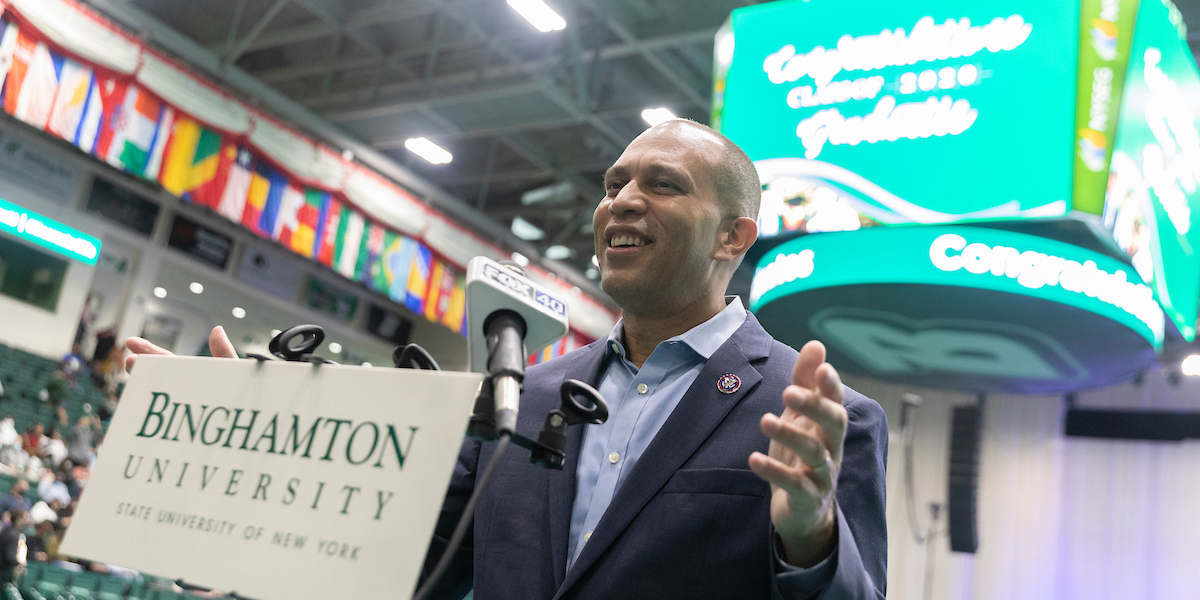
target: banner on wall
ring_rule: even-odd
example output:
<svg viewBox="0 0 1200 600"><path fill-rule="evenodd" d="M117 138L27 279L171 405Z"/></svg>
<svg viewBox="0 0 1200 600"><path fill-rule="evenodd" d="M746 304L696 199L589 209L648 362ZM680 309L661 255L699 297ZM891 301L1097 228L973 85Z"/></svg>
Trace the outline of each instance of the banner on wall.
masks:
<svg viewBox="0 0 1200 600"><path fill-rule="evenodd" d="M442 270L457 269L476 254L495 258L505 254L496 247L452 225L398 185L244 104L186 67L148 47L75 0L16 0L0 5L0 9L0 106L10 115L66 141L118 169L158 184L178 198L207 208L298 255L320 262L346 277L385 294L419 314L458 331L453 304L430 308L434 255L448 260ZM405 275L389 278L381 262L387 234L415 242L416 263L397 266ZM589 302L578 311L589 322L614 322L612 312Z"/></svg>
<svg viewBox="0 0 1200 600"><path fill-rule="evenodd" d="M260 598L318 598L379 595L382 590L404 598L414 590L481 378L475 374L335 366L316 369L310 364L149 356L137 369L122 397L122 405L106 434L104 446L62 551Z"/></svg>

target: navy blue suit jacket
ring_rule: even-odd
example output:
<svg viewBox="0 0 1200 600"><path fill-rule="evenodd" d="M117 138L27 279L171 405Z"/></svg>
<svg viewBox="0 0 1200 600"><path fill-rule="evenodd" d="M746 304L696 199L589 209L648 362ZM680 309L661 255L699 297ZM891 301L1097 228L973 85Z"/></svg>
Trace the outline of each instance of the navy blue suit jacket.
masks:
<svg viewBox="0 0 1200 600"><path fill-rule="evenodd" d="M749 313L745 323L712 357L625 480L569 573L565 570L582 426L570 426L565 468L559 472L530 464L527 451L511 445L477 507L473 528L433 597L460 598L474 586L476 599L739 599L780 597L775 590L769 486L747 468L751 452L767 452L769 442L758 426L763 413L782 413L781 392L790 382L797 351L773 339ZM823 599L883 598L886 581L885 472L887 445L887 419L878 403L846 387L844 403L849 415L843 462L837 485L838 553L835 576L819 597ZM547 412L560 404L559 386L570 377L596 385L604 353L603 340L527 370L517 430L535 439ZM472 490L477 471L487 465L496 444L465 441L426 563L426 574L440 556ZM739 376L742 386L732 394L719 393L716 381L727 372Z"/></svg>

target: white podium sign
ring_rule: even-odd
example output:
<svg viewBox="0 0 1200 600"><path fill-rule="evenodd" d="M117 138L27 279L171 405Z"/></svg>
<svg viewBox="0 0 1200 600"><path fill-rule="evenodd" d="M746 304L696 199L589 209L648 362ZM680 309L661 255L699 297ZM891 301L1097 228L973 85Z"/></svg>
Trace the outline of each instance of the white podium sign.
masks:
<svg viewBox="0 0 1200 600"><path fill-rule="evenodd" d="M481 376L474 374L276 362L141 355L104 441L94 470L64 541L63 552L260 599L410 597L413 592L464 435Z"/></svg>

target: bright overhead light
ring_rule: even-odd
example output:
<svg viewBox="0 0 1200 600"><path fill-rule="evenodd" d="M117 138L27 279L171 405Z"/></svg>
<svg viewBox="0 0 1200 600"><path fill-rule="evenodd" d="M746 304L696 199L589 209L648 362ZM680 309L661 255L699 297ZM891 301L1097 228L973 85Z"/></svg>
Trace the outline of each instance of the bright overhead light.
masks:
<svg viewBox="0 0 1200 600"><path fill-rule="evenodd" d="M641 116L646 122L653 126L678 118L672 111L665 107L658 107L656 108L649 108L642 111Z"/></svg>
<svg viewBox="0 0 1200 600"><path fill-rule="evenodd" d="M511 255L512 261L523 267L527 266L529 263L529 259L524 255L518 252L514 251Z"/></svg>
<svg viewBox="0 0 1200 600"><path fill-rule="evenodd" d="M599 277L599 272L597 268L593 267L589 267L585 272L585 276L590 279L595 279Z"/></svg>
<svg viewBox="0 0 1200 600"><path fill-rule="evenodd" d="M1181 368L1183 374L1191 376L1200 376L1200 355L1190 355L1182 361Z"/></svg>
<svg viewBox="0 0 1200 600"><path fill-rule="evenodd" d="M201 294L204 290L204 286L197 282L192 282L189 286L190 291L195 294Z"/></svg>
<svg viewBox="0 0 1200 600"><path fill-rule="evenodd" d="M540 31L544 33L562 30L566 27L566 21L548 5L542 0L507 0L508 5Z"/></svg>
<svg viewBox="0 0 1200 600"><path fill-rule="evenodd" d="M424 159L433 164L446 164L451 162L453 158L452 154L428 139L423 137L418 137L405 140L405 148Z"/></svg>
<svg viewBox="0 0 1200 600"><path fill-rule="evenodd" d="M518 237L524 240L531 241L539 240L545 237L544 231L528 221L518 216L513 218L511 226L511 231Z"/></svg>
<svg viewBox="0 0 1200 600"><path fill-rule="evenodd" d="M552 260L562 260L570 258L575 254L574 250L564 245L554 245L547 248L544 253L545 257Z"/></svg>
<svg viewBox="0 0 1200 600"><path fill-rule="evenodd" d="M166 297L167 291L162 287L154 287L153 292L154 296L161 299Z"/></svg>
<svg viewBox="0 0 1200 600"><path fill-rule="evenodd" d="M243 319L246 315L246 310L240 307L234 307L231 312L234 317L238 319Z"/></svg>
<svg viewBox="0 0 1200 600"><path fill-rule="evenodd" d="M335 342L331 342L329 345L329 349L332 353L336 354L340 354L342 351L342 347L339 343Z"/></svg>

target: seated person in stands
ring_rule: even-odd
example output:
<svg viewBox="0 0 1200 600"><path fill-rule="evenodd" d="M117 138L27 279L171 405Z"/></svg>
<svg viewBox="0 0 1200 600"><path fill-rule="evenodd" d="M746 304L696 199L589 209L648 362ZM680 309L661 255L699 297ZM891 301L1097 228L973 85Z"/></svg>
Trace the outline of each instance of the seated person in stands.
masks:
<svg viewBox="0 0 1200 600"><path fill-rule="evenodd" d="M28 558L35 561L50 562L59 560L58 550L59 542L59 536L55 529L55 523L51 521L42 521L35 526L35 535L28 540Z"/></svg>
<svg viewBox="0 0 1200 600"><path fill-rule="evenodd" d="M0 497L0 512L8 513L14 511L28 512L31 508L31 504L29 500L26 496L29 486L28 482L23 479L18 479L13 485L8 495Z"/></svg>
<svg viewBox="0 0 1200 600"><path fill-rule="evenodd" d="M52 429L48 435L48 438L43 448L43 456L47 467L54 469L58 468L67 457L68 452L66 444L58 430Z"/></svg>
<svg viewBox="0 0 1200 600"><path fill-rule="evenodd" d="M93 415L78 418L77 424L71 429L68 447L68 456L75 465L89 465L94 455L94 448L96 444L96 438L102 431L100 420Z"/></svg>
<svg viewBox="0 0 1200 600"><path fill-rule="evenodd" d="M47 502L58 500L61 506L67 506L71 501L71 497L68 489L65 483L66 475L60 471L55 472L47 469L38 484L38 494L41 499Z"/></svg>
<svg viewBox="0 0 1200 600"><path fill-rule="evenodd" d="M21 441L22 449L30 456L41 456L44 444L48 441L44 434L44 425L38 422L21 436Z"/></svg>
<svg viewBox="0 0 1200 600"><path fill-rule="evenodd" d="M56 498L47 503L47 501L43 499L34 504L29 513L30 518L35 526L48 521L55 524L58 520L58 512L63 506L60 500Z"/></svg>
<svg viewBox="0 0 1200 600"><path fill-rule="evenodd" d="M26 512L21 510L11 510L6 513L6 517L12 524L0 531L0 582L11 583L22 573L25 567L27 554L26 539L23 531L28 522L28 516Z"/></svg>

